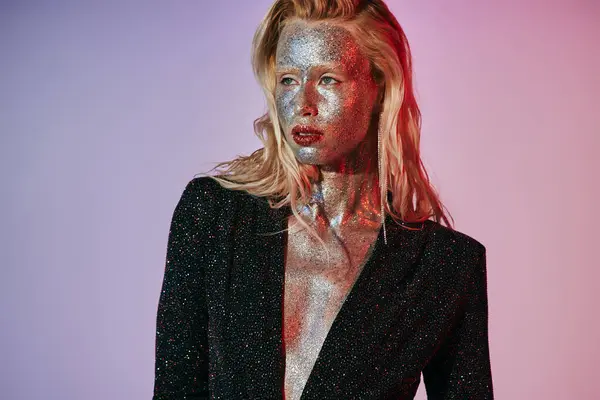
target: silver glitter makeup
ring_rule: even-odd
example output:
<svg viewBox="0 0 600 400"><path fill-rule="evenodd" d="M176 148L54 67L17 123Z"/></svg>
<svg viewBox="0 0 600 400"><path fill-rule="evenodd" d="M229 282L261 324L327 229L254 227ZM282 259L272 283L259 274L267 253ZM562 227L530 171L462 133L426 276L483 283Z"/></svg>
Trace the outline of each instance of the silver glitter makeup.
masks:
<svg viewBox="0 0 600 400"><path fill-rule="evenodd" d="M276 104L285 138L299 162L319 166L322 179L313 183L311 204L301 206L300 212L321 235L326 244L330 259L317 240L301 230L289 234L287 250L285 284L285 320L284 329L286 333L286 394L290 400L299 399L330 328L353 285L357 280L379 234L381 217L372 195L379 190L375 184L377 147L373 147L376 131L372 130L373 108L378 89L372 77L368 60L360 53L358 45L346 29L326 23L308 24L302 21L294 21L284 28L278 45L276 62L277 72ZM297 125L314 127L322 133L322 139L311 145L298 143L291 130Z"/></svg>

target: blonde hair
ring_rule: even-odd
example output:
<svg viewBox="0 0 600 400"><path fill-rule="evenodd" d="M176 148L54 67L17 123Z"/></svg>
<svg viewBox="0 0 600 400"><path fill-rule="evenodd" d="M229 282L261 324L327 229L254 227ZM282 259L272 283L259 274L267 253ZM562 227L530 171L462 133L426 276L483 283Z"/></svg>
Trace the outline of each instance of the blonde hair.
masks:
<svg viewBox="0 0 600 400"><path fill-rule="evenodd" d="M404 32L396 19L382 0L276 0L258 27L253 40L252 64L255 76L263 90L269 111L254 121L254 131L264 146L248 156L238 156L235 160L218 163L211 171L221 169L212 178L228 189L242 190L254 195L267 198L272 209L289 205L298 222L315 234L320 242L325 244L303 220L297 211L298 205L308 204L311 194L311 182L319 177L318 166L299 163L284 138L275 105L275 62L277 46L280 34L287 21L294 19L310 21L325 21L338 24L349 31L370 63L374 79L383 89L383 100L380 117L379 172L383 217L386 213L403 222L422 222L430 218L452 228L444 212L444 207L430 181L420 156L421 114L414 95L410 47ZM387 195L388 189L391 193L391 205Z"/></svg>

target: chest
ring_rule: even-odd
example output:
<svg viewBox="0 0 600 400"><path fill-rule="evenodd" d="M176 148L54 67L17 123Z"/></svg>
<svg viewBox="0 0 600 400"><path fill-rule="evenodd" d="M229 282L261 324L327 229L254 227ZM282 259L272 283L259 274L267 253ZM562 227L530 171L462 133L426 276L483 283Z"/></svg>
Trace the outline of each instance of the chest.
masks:
<svg viewBox="0 0 600 400"><path fill-rule="evenodd" d="M343 239L333 236L325 239L325 247L305 230L289 234L285 254L285 270L283 328L286 359L285 388L287 394L286 399L298 399L308 379L329 331L338 313L371 254L379 231L356 231L346 233Z"/></svg>

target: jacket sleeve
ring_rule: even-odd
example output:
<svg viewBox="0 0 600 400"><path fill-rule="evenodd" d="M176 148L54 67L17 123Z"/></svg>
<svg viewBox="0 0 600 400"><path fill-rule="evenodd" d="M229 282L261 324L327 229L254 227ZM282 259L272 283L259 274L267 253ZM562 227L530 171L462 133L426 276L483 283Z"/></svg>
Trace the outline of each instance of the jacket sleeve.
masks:
<svg viewBox="0 0 600 400"><path fill-rule="evenodd" d="M203 189L202 178L196 178L188 183L173 213L169 232L164 276L158 306L156 322L154 400L209 399L208 386L208 344L207 333L208 317L204 287L204 274L200 255L210 233L212 216L210 192Z"/></svg>
<svg viewBox="0 0 600 400"><path fill-rule="evenodd" d="M453 328L440 347L423 371L423 376L428 400L493 400L493 389L489 351L488 332L488 308L486 258L486 249L481 245L480 257L475 257L474 267L467 285L467 296L464 309L457 324Z"/></svg>

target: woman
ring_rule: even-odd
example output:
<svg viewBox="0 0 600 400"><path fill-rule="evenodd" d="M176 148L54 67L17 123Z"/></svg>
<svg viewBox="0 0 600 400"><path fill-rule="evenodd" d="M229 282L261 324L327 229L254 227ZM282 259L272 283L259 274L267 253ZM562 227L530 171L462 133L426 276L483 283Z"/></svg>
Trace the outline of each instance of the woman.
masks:
<svg viewBox="0 0 600 400"><path fill-rule="evenodd" d="M419 156L420 114L413 92L410 48L401 28L382 0L276 0L254 35L253 67L268 101L268 113L256 120L255 131L265 146L249 156L218 164L215 176L195 178L188 184L174 212L169 239L164 280L158 308L154 399L413 399L423 373L428 399L493 399L489 353L485 247L474 239L451 228Z"/></svg>

